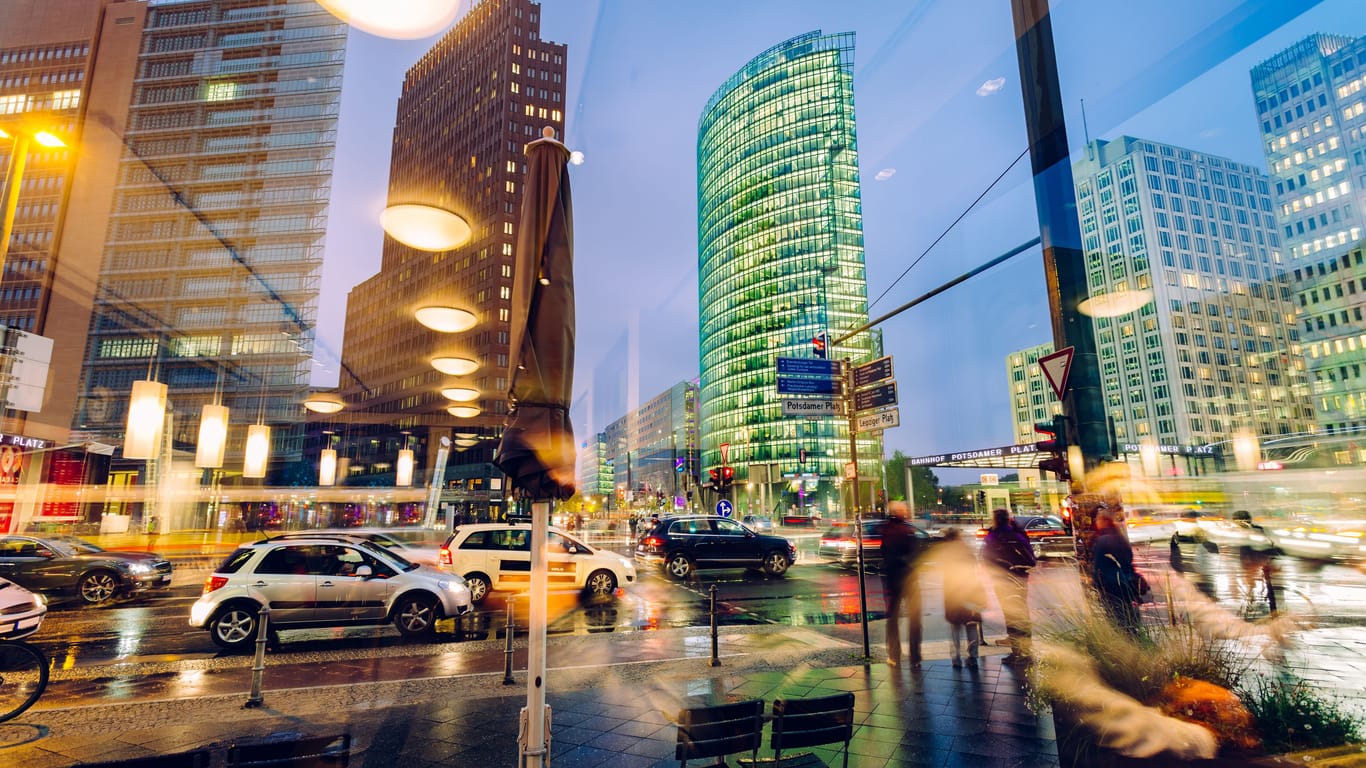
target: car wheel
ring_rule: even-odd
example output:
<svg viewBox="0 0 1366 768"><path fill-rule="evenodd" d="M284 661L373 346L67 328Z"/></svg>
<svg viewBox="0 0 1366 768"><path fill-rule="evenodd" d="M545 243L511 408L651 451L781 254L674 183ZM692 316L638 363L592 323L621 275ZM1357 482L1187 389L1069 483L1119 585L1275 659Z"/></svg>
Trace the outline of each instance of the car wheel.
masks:
<svg viewBox="0 0 1366 768"><path fill-rule="evenodd" d="M764 557L763 566L765 572L771 576L782 576L788 569L790 564L786 555L780 551L775 550L769 553Z"/></svg>
<svg viewBox="0 0 1366 768"><path fill-rule="evenodd" d="M407 638L420 638L430 636L434 631L437 618L436 601L429 596L420 594L404 595L396 604L393 615L393 621L400 634Z"/></svg>
<svg viewBox="0 0 1366 768"><path fill-rule="evenodd" d="M259 607L254 604L236 603L223 608L210 620L208 628L213 642L220 647L229 651L241 651L249 647L256 640Z"/></svg>
<svg viewBox="0 0 1366 768"><path fill-rule="evenodd" d="M617 580L612 572L605 570L598 570L590 574L585 584L585 590L589 595L601 597L609 596L615 593L617 586Z"/></svg>
<svg viewBox="0 0 1366 768"><path fill-rule="evenodd" d="M471 601L476 604L483 602L491 590L491 586L489 578L481 573L472 573L464 577L466 584L471 596Z"/></svg>
<svg viewBox="0 0 1366 768"><path fill-rule="evenodd" d="M105 570L98 570L85 574L78 583L78 592L82 601L88 605L96 605L107 601L115 595L119 587L118 577L112 572Z"/></svg>
<svg viewBox="0 0 1366 768"><path fill-rule="evenodd" d="M694 567L692 562L686 555L680 554L675 554L666 561L665 569L668 574L675 579L680 580L685 580L692 574Z"/></svg>

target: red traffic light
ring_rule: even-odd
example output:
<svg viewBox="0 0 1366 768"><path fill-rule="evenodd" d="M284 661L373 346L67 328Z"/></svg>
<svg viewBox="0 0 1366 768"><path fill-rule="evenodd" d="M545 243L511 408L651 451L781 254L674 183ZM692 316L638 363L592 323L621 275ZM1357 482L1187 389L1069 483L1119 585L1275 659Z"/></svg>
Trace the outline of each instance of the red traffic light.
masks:
<svg viewBox="0 0 1366 768"><path fill-rule="evenodd" d="M825 335L823 332L811 339L813 353L815 357L822 358L826 358L826 350L827 344Z"/></svg>
<svg viewBox="0 0 1366 768"><path fill-rule="evenodd" d="M726 466L721 469L723 479L728 483L733 480L734 474L734 467Z"/></svg>
<svg viewBox="0 0 1366 768"><path fill-rule="evenodd" d="M709 476L713 485L718 484L720 479L720 470L716 468L711 468L709 471Z"/></svg>

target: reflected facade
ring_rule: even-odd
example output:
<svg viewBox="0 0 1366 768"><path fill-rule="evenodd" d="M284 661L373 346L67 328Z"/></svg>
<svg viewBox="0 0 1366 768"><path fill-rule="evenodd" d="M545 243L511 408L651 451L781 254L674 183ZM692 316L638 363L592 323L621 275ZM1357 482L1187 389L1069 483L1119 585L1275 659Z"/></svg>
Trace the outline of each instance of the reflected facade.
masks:
<svg viewBox="0 0 1366 768"><path fill-rule="evenodd" d="M868 316L853 83L854 35L811 32L774 46L737 71L711 97L700 118L697 150L698 194L701 462L703 470L722 466L721 444L730 445L726 464L736 467L735 488L747 490L749 482L773 488L801 473L816 476L807 484L833 513L836 483L849 459L848 421L837 418L810 420L784 416L777 388L776 357L811 357L814 338L826 331L834 338L865 323ZM881 351L875 334L861 334L832 352L834 357L865 361ZM876 471L881 453L880 440L859 439L859 455L865 475ZM787 495L790 504L812 504L798 492ZM799 450L809 458L799 467Z"/></svg>

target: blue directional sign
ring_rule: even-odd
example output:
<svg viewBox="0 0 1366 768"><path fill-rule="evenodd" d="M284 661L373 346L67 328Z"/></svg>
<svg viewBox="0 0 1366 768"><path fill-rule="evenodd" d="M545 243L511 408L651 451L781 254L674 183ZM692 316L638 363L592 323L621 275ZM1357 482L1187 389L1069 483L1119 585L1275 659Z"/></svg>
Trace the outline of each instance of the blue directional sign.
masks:
<svg viewBox="0 0 1366 768"><path fill-rule="evenodd" d="M815 358L799 358L777 357L777 374L794 375L833 376L841 374L841 361Z"/></svg>
<svg viewBox="0 0 1366 768"><path fill-rule="evenodd" d="M777 380L777 390L779 394L837 394L841 393L840 380L833 378L795 378L779 376Z"/></svg>
<svg viewBox="0 0 1366 768"><path fill-rule="evenodd" d="M716 513L719 517L727 518L731 516L733 512L733 505L728 499L722 499L717 502L715 507Z"/></svg>
<svg viewBox="0 0 1366 768"><path fill-rule="evenodd" d="M854 396L854 406L856 411L861 411L898 404L896 383L891 381L872 388L856 392Z"/></svg>

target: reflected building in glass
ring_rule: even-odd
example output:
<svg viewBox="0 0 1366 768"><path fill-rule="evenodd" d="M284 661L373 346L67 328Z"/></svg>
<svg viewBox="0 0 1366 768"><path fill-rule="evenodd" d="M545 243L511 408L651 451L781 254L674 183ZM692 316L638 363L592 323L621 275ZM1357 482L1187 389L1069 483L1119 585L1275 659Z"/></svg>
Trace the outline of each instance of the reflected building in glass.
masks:
<svg viewBox="0 0 1366 768"><path fill-rule="evenodd" d="M170 439L177 450L194 451L201 406L219 400L232 410L224 473L235 475L242 469L246 424L270 425L272 470L300 459L303 439L303 401L308 385L334 153L347 26L315 4L251 0L191 0L149 3L126 130L73 427L73 439L122 443L131 384L149 377L169 386Z"/></svg>
<svg viewBox="0 0 1366 768"><path fill-rule="evenodd" d="M621 490L622 502L641 508L658 509L661 494L665 501L664 510L672 509L666 501L675 495L687 498L689 491L695 491L697 482L696 472L698 451L698 385L694 382L680 382L609 424L601 435L604 453L598 467L611 473L607 487Z"/></svg>
<svg viewBox="0 0 1366 768"><path fill-rule="evenodd" d="M1055 346L1050 342L1014 352L1007 356L1007 376L1013 415L1013 438L1016 445L1032 444L1042 438L1033 430L1035 424L1051 420L1053 416L1062 412L1061 402L1054 395L1038 363L1038 359L1052 353Z"/></svg>
<svg viewBox="0 0 1366 768"><path fill-rule="evenodd" d="M354 286L347 301L340 387L352 419L368 423L342 436L343 448L356 454L348 480L362 484L392 484L396 452L410 441L417 452L417 479L433 468L441 434L454 434L441 504L484 520L501 515L507 489L491 459L506 418L514 254L525 179L525 148L548 125L562 139L567 47L540 38L540 5L526 0L478 3L407 71L398 104L391 150L388 205L418 204L440 208L460 216L472 229L470 240L450 250L419 250L386 236L379 272ZM450 307L470 314L470 327L454 332L435 331L416 320L417 309L431 306Z"/></svg>
<svg viewBox="0 0 1366 768"><path fill-rule="evenodd" d="M1298 325L1302 332L1318 427L1326 434L1354 433L1366 426L1366 320L1362 319L1366 297L1366 269L1360 248L1366 199L1366 37L1316 34L1299 42L1251 69L1251 80L1261 134L1274 189L1274 207L1288 257L1286 271L1292 275Z"/></svg>
<svg viewBox="0 0 1366 768"><path fill-rule="evenodd" d="M1273 220L1268 179L1262 170L1218 156L1132 137L1093 142L1073 167L1090 294L1152 293L1136 310L1094 320L1106 409L1119 444L1205 445L1224 443L1243 430L1262 437L1300 433L1313 427L1300 339ZM1032 428L1039 415L1033 392L1019 393L1011 383L1017 436ZM1015 354L1025 356L1047 348L1036 348ZM1045 390L1045 404L1054 397Z"/></svg>
<svg viewBox="0 0 1366 768"><path fill-rule="evenodd" d="M847 420L840 418L806 419L785 416L777 388L776 357L812 357L812 339L826 331L834 338L867 322L868 317L853 86L853 33L824 35L818 31L792 38L761 53L728 79L709 100L699 120L698 149L701 477L722 464L721 445L728 444L727 464L735 468L735 499L748 509L747 486L753 482L769 510L781 503L834 512L850 449ZM832 357L864 362L880 353L880 337L867 332L834 349ZM882 441L864 436L858 442L861 477L878 476ZM807 497L801 499L794 479L801 473L819 477L805 482ZM870 489L865 482L860 498L869 499ZM799 467L799 453L804 450L808 461Z"/></svg>

